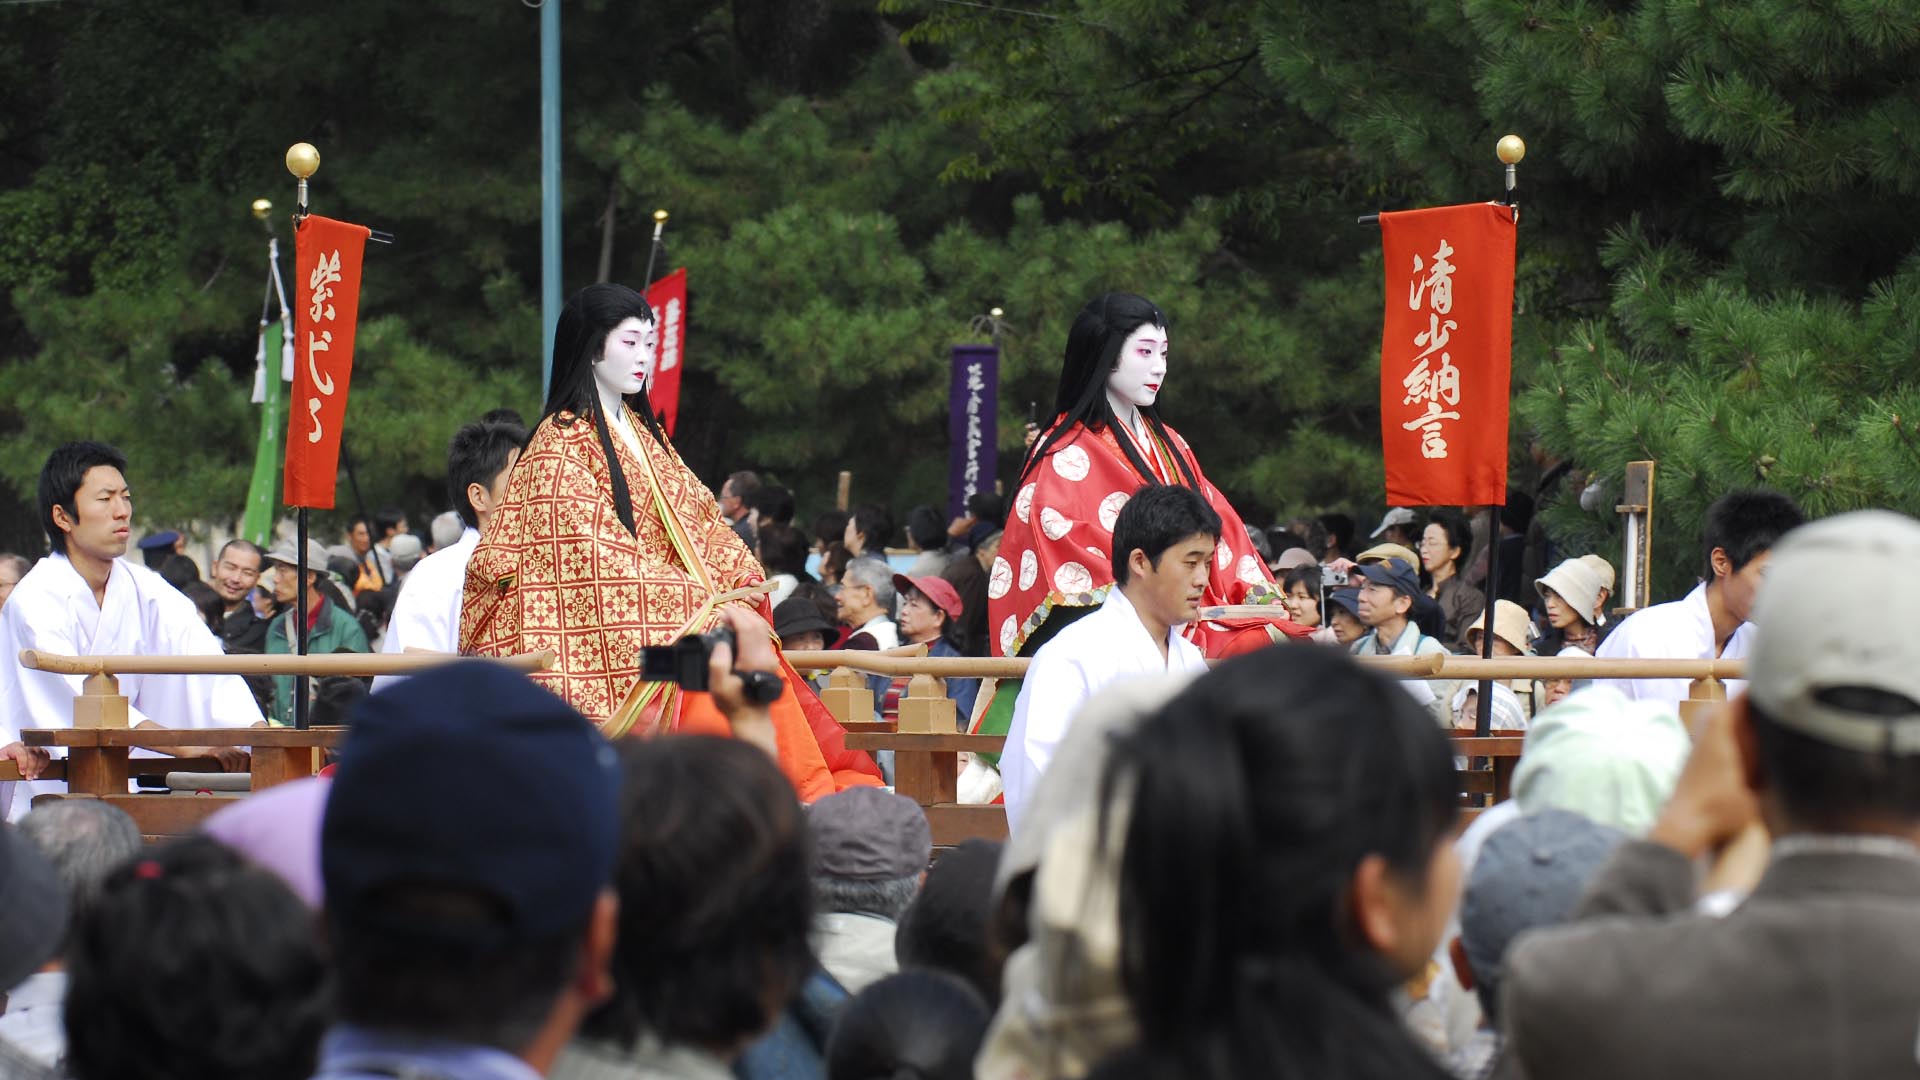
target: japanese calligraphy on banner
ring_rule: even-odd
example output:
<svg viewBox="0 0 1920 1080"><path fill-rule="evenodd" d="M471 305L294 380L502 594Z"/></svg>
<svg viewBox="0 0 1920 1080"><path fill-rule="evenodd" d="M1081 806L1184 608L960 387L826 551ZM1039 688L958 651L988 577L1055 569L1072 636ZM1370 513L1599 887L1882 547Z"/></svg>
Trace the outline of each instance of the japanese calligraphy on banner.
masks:
<svg viewBox="0 0 1920 1080"><path fill-rule="evenodd" d="M1484 203L1381 214L1386 284L1381 380L1381 409L1388 506L1495 505L1506 502L1510 363L1516 227L1511 209L1500 204Z"/></svg>
<svg viewBox="0 0 1920 1080"><path fill-rule="evenodd" d="M950 393L950 440L949 518L960 517L965 513L966 500L978 491L994 489L997 470L997 392L999 349L992 345L961 345L952 348L952 379Z"/></svg>
<svg viewBox="0 0 1920 1080"><path fill-rule="evenodd" d="M295 366L286 455L285 497L288 506L331 509L334 505L341 437L350 380L364 246L370 229L310 214L299 221L296 236Z"/></svg>
<svg viewBox="0 0 1920 1080"><path fill-rule="evenodd" d="M654 314L658 341L656 361L648 389L649 405L669 436L674 434L677 421L681 380L687 290L685 269L680 268L646 288L646 298Z"/></svg>

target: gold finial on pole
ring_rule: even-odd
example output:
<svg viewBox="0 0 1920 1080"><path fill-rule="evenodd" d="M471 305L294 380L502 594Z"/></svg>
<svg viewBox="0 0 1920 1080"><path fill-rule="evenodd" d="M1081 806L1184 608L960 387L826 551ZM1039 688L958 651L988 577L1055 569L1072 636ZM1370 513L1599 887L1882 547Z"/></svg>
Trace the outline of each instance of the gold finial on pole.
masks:
<svg viewBox="0 0 1920 1080"><path fill-rule="evenodd" d="M265 198L258 198L252 201L251 208L252 215L258 220L265 221L272 211L272 202Z"/></svg>
<svg viewBox="0 0 1920 1080"><path fill-rule="evenodd" d="M1496 157L1505 165L1505 187L1507 194L1507 201L1510 205L1513 200L1512 194L1517 184L1516 165L1525 158L1526 146L1522 138L1514 134L1509 134L1499 139L1496 145Z"/></svg>
<svg viewBox="0 0 1920 1080"><path fill-rule="evenodd" d="M662 247L662 238L664 229L670 215L665 208L653 211L654 228L645 273L644 282L649 285L653 282L653 271L656 258Z"/></svg>
<svg viewBox="0 0 1920 1080"><path fill-rule="evenodd" d="M997 321L1003 316L1004 312L1002 308L996 306L990 309L989 313L992 318Z"/></svg>
<svg viewBox="0 0 1920 1080"><path fill-rule="evenodd" d="M656 223L656 230L663 227L670 215L666 209L656 209L653 213L653 219Z"/></svg>
<svg viewBox="0 0 1920 1080"><path fill-rule="evenodd" d="M317 148L306 142L298 142L289 147L284 158L288 171L298 179L297 198L297 215L303 215L307 212L308 194L308 179L318 171L321 159Z"/></svg>

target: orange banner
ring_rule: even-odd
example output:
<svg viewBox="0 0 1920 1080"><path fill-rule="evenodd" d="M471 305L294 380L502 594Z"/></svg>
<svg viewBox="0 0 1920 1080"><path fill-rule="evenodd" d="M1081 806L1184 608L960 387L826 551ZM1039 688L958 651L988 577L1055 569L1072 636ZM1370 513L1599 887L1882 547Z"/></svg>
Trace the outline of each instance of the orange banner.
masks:
<svg viewBox="0 0 1920 1080"><path fill-rule="evenodd" d="M334 508L341 437L350 380L364 247L370 229L310 214L301 220L296 231L296 360L286 457L285 493L288 507Z"/></svg>
<svg viewBox="0 0 1920 1080"><path fill-rule="evenodd" d="M1381 214L1386 286L1381 379L1381 413L1388 506L1504 505L1507 479L1510 368L1516 224L1510 207L1485 203Z"/></svg>
<svg viewBox="0 0 1920 1080"><path fill-rule="evenodd" d="M658 344L656 362L648 390L648 402L669 437L674 434L679 410L687 290L686 273L683 267L647 287L646 298L654 313Z"/></svg>

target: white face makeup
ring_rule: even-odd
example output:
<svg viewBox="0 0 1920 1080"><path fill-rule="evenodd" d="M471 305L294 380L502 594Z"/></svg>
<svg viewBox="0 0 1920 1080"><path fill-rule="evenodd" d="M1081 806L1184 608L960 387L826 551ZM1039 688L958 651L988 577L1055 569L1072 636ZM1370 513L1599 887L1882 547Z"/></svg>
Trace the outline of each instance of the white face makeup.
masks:
<svg viewBox="0 0 1920 1080"><path fill-rule="evenodd" d="M1107 381L1107 392L1117 414L1127 412L1122 406L1141 408L1153 405L1164 383L1169 343L1166 329L1147 321L1127 337Z"/></svg>
<svg viewBox="0 0 1920 1080"><path fill-rule="evenodd" d="M655 363L657 338L655 324L629 316L608 333L602 356L593 366L595 382L604 401L612 396L638 393L643 389Z"/></svg>

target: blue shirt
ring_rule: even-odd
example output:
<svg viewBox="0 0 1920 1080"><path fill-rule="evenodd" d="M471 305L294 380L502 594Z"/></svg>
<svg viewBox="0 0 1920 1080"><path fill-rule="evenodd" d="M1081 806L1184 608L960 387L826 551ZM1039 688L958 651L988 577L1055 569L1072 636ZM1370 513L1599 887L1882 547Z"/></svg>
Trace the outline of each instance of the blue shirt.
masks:
<svg viewBox="0 0 1920 1080"><path fill-rule="evenodd" d="M330 1029L321 1043L318 1080L541 1080L541 1074L522 1059L497 1048L378 1031L343 1023Z"/></svg>

